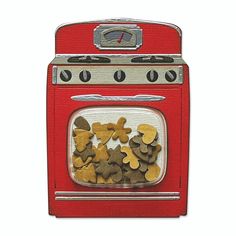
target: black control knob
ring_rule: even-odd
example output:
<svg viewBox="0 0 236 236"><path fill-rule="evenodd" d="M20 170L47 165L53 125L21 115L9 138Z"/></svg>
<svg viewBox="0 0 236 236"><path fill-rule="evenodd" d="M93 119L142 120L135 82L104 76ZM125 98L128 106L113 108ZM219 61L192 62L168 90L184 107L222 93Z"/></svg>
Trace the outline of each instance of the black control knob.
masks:
<svg viewBox="0 0 236 236"><path fill-rule="evenodd" d="M172 82L176 80L177 76L176 72L174 70L170 70L165 73L165 77L168 82Z"/></svg>
<svg viewBox="0 0 236 236"><path fill-rule="evenodd" d="M114 75L114 79L118 82L122 82L126 77L125 72L121 70L119 70L115 72Z"/></svg>
<svg viewBox="0 0 236 236"><path fill-rule="evenodd" d="M155 82L158 78L158 72L154 70L150 70L146 75L146 76L148 80L148 81L153 82Z"/></svg>
<svg viewBox="0 0 236 236"><path fill-rule="evenodd" d="M79 77L82 82L88 82L91 78L91 73L89 71L85 70L84 70L80 72Z"/></svg>
<svg viewBox="0 0 236 236"><path fill-rule="evenodd" d="M72 74L71 71L67 70L62 70L60 73L60 77L62 81L67 82L72 78Z"/></svg>

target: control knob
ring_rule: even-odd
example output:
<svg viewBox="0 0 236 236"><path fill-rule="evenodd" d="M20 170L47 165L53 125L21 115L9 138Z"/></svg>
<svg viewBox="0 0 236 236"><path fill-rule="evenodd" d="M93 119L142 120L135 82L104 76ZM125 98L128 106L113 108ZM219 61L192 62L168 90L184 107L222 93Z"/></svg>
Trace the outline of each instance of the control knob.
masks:
<svg viewBox="0 0 236 236"><path fill-rule="evenodd" d="M158 72L154 70L150 70L147 74L146 76L148 80L148 81L153 82L155 82L158 78Z"/></svg>
<svg viewBox="0 0 236 236"><path fill-rule="evenodd" d="M60 79L65 82L67 82L72 78L72 74L71 71L67 70L62 70L60 73Z"/></svg>
<svg viewBox="0 0 236 236"><path fill-rule="evenodd" d="M115 72L114 75L114 79L118 82L122 82L125 78L126 76L124 71L120 70L119 70Z"/></svg>
<svg viewBox="0 0 236 236"><path fill-rule="evenodd" d="M91 78L91 73L89 71L85 70L84 70L80 72L79 77L82 82L88 82Z"/></svg>
<svg viewBox="0 0 236 236"><path fill-rule="evenodd" d="M168 82L172 82L176 80L177 76L176 72L173 70L169 70L165 73L165 77Z"/></svg>

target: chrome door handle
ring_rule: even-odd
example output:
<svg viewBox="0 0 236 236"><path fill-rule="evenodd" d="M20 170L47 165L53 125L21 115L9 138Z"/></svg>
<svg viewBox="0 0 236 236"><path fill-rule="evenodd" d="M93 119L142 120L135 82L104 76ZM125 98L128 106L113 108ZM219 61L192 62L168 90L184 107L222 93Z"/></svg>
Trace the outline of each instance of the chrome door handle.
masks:
<svg viewBox="0 0 236 236"><path fill-rule="evenodd" d="M152 95L141 94L132 96L105 96L98 94L88 94L84 95L80 95L72 96L71 99L75 101L160 101L165 99L165 97L164 96Z"/></svg>

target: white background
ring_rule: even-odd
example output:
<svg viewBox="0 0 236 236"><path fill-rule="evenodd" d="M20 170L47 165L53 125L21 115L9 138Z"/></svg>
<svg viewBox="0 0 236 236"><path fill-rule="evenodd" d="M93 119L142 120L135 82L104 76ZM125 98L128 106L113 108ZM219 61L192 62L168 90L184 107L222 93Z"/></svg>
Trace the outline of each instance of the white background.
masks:
<svg viewBox="0 0 236 236"><path fill-rule="evenodd" d="M200 1L166 1L162 0L130 1L126 0L112 1L69 0L65 1L9 1L1 1L0 28L0 58L1 62L0 85L0 102L1 106L0 125L1 144L0 181L0 235L125 235L199 235L214 234L235 235L236 192L235 188L236 174L236 117L235 113L236 87L236 59L236 39L235 26L236 18L234 1ZM46 81L47 65L54 56L54 33L57 26L64 22L83 21L119 17L127 17L176 23L183 30L183 57L190 66L191 84L191 143L188 216L175 219L58 219L48 215L47 210L46 133L45 105L46 101Z"/></svg>

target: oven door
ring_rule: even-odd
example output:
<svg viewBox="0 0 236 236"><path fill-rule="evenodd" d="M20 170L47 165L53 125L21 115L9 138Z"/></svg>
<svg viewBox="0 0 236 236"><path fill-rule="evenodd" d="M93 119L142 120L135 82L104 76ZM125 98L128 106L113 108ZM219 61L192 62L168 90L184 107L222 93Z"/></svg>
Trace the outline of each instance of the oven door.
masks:
<svg viewBox="0 0 236 236"><path fill-rule="evenodd" d="M144 200L150 198L154 200L174 200L179 199L180 187L181 145L181 88L177 86L173 87L152 88L142 89L138 87L132 86L121 89L117 87L101 87L97 86L80 88L59 86L55 91L55 144L54 148L55 158L54 162L55 166L55 196L56 200L101 200L104 198L107 200ZM80 170L89 166L86 162L86 158L80 162L79 168L75 168L73 160L81 155L74 156L74 151L76 150L75 135L75 130L80 130L84 128L74 126L75 120L79 117L83 117L89 123L93 137L89 137L92 143L91 151L98 149L101 138L94 130L94 123L104 124L115 123L122 117L126 120L124 128L129 128L133 131L127 133L129 140L136 136L144 137L145 132L137 128L144 125L156 126L158 135L158 145L161 146L161 150L155 163L148 163L148 167L155 165L159 167L154 170L159 172L158 175L152 173L150 182L145 171L141 173L144 177L143 180L137 180L138 177L131 180L130 176L125 174L127 180L115 181L111 178L105 179L102 172L96 171L99 166L98 161L94 165L96 177L100 179L94 180L94 175L84 179L81 174ZM110 140L103 144L110 155L112 153L107 150L114 150L118 145L131 149L130 145L130 141L122 142L119 137L115 140L111 134ZM127 160L126 166L133 171L130 167L132 163ZM124 157L129 155L122 149ZM136 147L140 147L140 142ZM94 158L93 154L90 159Z"/></svg>

